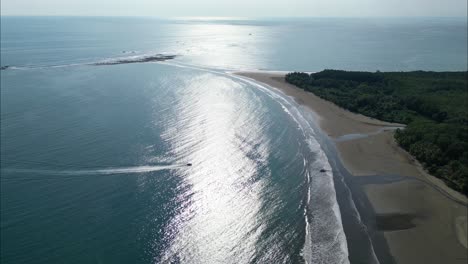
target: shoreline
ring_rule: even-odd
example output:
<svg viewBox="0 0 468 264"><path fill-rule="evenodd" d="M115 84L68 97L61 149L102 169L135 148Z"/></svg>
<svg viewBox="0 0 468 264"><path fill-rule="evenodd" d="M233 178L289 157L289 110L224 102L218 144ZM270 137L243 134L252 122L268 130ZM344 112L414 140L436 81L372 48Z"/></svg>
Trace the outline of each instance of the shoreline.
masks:
<svg viewBox="0 0 468 264"><path fill-rule="evenodd" d="M362 192L374 212L367 226L373 232L384 237L390 254L396 263L466 263L468 258L467 225L467 197L447 187L443 181L426 173L420 164L405 151L399 147L393 138L393 130L404 125L385 122L350 112L299 88L285 82L284 73L256 72L239 72L235 74L266 84L279 90L285 94L294 98L297 103L311 110L320 128L335 145L339 158L350 175L349 180L359 189L351 192ZM379 239L370 237L374 241Z"/></svg>

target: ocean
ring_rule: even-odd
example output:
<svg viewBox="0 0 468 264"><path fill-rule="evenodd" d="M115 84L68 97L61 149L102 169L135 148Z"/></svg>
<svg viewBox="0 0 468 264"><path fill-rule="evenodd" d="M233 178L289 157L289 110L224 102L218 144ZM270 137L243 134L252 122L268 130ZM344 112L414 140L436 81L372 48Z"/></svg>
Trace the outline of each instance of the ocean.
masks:
<svg viewBox="0 0 468 264"><path fill-rule="evenodd" d="M442 71L466 70L467 18L421 18L417 19L357 18L267 19L262 20L191 18L172 19L101 17L1 17L1 66L9 66L1 72L1 222L1 263L349 263L378 263L379 254L372 245L344 180L346 173L326 137L319 129L311 113L280 92L232 73L239 70L316 71L329 68L350 70L387 71L425 70ZM163 61L145 61L148 57L176 55L174 59Z"/></svg>

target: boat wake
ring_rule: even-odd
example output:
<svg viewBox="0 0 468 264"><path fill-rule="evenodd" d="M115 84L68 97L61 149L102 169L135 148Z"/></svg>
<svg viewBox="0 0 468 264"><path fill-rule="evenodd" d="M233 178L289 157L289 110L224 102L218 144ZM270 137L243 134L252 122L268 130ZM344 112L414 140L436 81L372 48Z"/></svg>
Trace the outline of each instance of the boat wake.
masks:
<svg viewBox="0 0 468 264"><path fill-rule="evenodd" d="M51 170L29 169L2 169L2 172L16 173L27 174L39 174L43 175L66 176L94 175L106 175L127 174L142 173L166 170L176 169L184 167L192 166L187 164L175 164L171 165L144 166L125 167L113 168L100 169L78 170Z"/></svg>

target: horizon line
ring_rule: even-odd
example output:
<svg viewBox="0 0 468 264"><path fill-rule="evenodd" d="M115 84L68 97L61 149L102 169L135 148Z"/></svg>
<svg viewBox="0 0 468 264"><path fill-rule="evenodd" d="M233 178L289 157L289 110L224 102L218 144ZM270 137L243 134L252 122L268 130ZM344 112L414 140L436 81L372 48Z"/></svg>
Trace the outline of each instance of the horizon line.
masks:
<svg viewBox="0 0 468 264"><path fill-rule="evenodd" d="M0 14L0 17L90 17L90 18L94 17L98 18L103 17L109 17L142 18L172 19L194 19L225 20L241 20L264 19L278 19L285 18L294 19L317 18L463 18L467 19L468 15L466 16L402 16L379 16L375 15L363 16L253 16L249 17L243 16L168 16L146 15L76 15L46 14L48 15L40 14Z"/></svg>

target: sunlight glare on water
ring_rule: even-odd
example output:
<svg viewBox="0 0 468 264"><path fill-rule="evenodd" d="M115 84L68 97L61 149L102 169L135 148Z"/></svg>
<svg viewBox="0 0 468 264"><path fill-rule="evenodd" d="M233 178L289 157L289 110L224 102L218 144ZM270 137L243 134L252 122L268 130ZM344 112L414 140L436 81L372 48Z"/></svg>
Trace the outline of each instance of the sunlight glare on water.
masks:
<svg viewBox="0 0 468 264"><path fill-rule="evenodd" d="M198 263L222 263L234 259L241 263L248 262L255 252L255 243L261 231L261 227L256 220L261 204L258 197L263 181L254 179L260 166L265 166L266 156L269 150L268 140L262 142L262 124L257 115L251 115L251 111L262 112L253 105L247 104L246 92L241 85L227 78L206 74L187 80L186 88L181 95L181 99L175 107L174 122L169 123L163 138L170 142L174 142L171 151L182 159L192 162L194 170L188 169L186 174L180 176L185 178L185 184L190 185L190 194L182 193L181 197L190 197L190 202L186 209L172 221L170 229L176 230L174 241L162 259L177 259L183 262ZM254 147L258 149L254 157L248 155Z"/></svg>
<svg viewBox="0 0 468 264"><path fill-rule="evenodd" d="M190 58L191 63L195 59L197 65L204 65L217 68L237 68L241 64L243 69L247 68L254 69L261 65L267 65L264 59L272 55L270 45L267 40L271 38L271 32L266 31L261 27L257 25L246 25L241 27L227 23L219 23L221 24L199 22L189 27L179 28L176 29L177 34L184 36L183 40L177 42L178 52L183 55L182 60L185 60L184 57Z"/></svg>

